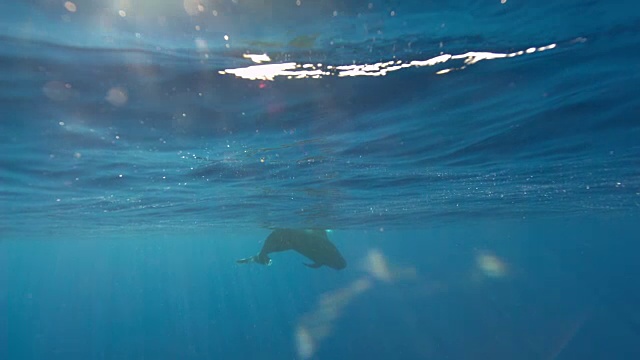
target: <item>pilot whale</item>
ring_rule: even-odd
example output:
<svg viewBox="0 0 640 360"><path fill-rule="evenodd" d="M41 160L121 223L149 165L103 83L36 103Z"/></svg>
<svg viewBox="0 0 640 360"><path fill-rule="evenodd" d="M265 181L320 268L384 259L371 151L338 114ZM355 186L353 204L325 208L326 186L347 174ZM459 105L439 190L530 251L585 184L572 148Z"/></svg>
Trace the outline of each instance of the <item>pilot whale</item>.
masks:
<svg viewBox="0 0 640 360"><path fill-rule="evenodd" d="M346 261L333 243L331 243L325 230L283 229L274 229L266 239L260 252L254 256L237 260L237 263L257 263L265 265L271 265L272 261L268 254L275 252L280 252L289 250L293 250L314 261L310 264L302 263L311 268L318 268L324 265L337 270L345 269L346 265Z"/></svg>

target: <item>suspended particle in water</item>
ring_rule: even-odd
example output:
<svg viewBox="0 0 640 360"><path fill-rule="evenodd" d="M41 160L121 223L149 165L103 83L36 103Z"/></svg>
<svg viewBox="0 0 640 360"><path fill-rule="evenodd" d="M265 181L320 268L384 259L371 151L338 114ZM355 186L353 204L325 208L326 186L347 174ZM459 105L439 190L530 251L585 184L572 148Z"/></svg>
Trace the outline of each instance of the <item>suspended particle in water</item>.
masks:
<svg viewBox="0 0 640 360"><path fill-rule="evenodd" d="M118 107L126 104L128 100L128 96L127 92L124 88L118 87L112 87L107 93L105 100L111 104Z"/></svg>
<svg viewBox="0 0 640 360"><path fill-rule="evenodd" d="M66 83L59 81L50 81L45 83L42 89L45 96L50 99L56 101L64 101L70 98L72 94L71 84Z"/></svg>

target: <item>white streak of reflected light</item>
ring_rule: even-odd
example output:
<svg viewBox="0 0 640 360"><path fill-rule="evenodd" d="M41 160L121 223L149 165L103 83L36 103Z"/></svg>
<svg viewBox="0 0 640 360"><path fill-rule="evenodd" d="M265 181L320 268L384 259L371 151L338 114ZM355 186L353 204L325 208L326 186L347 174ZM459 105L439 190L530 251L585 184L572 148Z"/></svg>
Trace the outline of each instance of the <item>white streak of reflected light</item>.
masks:
<svg viewBox="0 0 640 360"><path fill-rule="evenodd" d="M273 80L277 77L282 76L290 79L315 78L320 78L324 76L335 76L339 77L356 76L384 76L391 72L413 67L433 66L455 60L463 60L464 66L457 68L450 68L437 71L436 74L445 74L453 70L462 70L468 65L472 65L484 60L490 60L508 58L550 50L556 48L556 43L539 47L530 47L525 50L509 53L475 52L469 52L457 55L444 54L425 60L415 60L410 62L390 61L372 64L354 65L343 65L327 66L324 70L321 64L300 64L293 62L278 64L257 65L240 68L227 69L218 72L223 75L231 74L241 78L252 80ZM243 56L257 63L271 60L266 54L258 55L245 54Z"/></svg>

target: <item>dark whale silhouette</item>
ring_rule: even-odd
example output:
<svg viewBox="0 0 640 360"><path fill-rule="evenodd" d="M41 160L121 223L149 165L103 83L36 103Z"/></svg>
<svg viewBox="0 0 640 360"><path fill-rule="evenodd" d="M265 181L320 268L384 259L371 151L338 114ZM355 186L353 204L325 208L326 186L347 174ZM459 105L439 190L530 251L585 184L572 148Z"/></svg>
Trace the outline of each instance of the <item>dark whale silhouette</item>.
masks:
<svg viewBox="0 0 640 360"><path fill-rule="evenodd" d="M254 262L265 265L271 265L272 261L268 255L273 252L277 252L293 250L303 255L314 262L310 264L304 263L304 265L313 268L318 268L324 265L332 268L338 270L344 269L347 265L345 260L336 247L329 239L325 230L280 229L276 229L267 237L261 250L257 255L247 258L236 260L241 264Z"/></svg>

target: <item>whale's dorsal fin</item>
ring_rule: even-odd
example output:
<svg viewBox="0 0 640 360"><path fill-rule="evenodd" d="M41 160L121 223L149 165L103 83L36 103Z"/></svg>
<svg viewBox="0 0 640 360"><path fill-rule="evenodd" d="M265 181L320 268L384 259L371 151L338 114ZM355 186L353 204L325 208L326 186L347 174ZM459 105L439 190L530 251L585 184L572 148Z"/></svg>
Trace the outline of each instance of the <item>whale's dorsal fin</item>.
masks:
<svg viewBox="0 0 640 360"><path fill-rule="evenodd" d="M318 268L322 266L324 264L314 263L311 264L303 263L306 266L312 268Z"/></svg>

